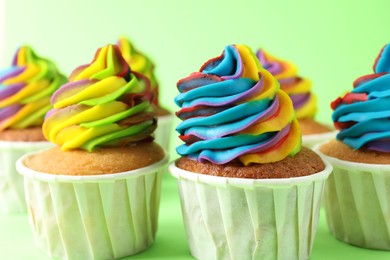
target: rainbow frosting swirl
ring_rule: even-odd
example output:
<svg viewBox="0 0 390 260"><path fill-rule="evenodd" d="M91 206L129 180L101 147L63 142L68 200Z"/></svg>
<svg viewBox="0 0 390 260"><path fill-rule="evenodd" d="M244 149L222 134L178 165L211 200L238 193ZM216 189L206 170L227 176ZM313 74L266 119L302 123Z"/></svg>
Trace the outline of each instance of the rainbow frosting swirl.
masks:
<svg viewBox="0 0 390 260"><path fill-rule="evenodd" d="M336 138L354 149L365 148L371 150L382 152L390 152L390 53L390 44L387 44L381 51L376 59L373 67L374 73L356 79L353 85L353 90L332 102L331 106L334 111L332 117L335 127L340 130Z"/></svg>
<svg viewBox="0 0 390 260"><path fill-rule="evenodd" d="M176 114L182 121L176 129L185 143L176 148L180 155L189 157L200 162L208 161L217 164L224 164L236 159L240 160L245 166L254 163L266 163L279 161L288 156L293 156L300 151L301 143L301 134L291 100L285 92L280 90L278 81L266 70L262 68L253 52L246 45L231 45L226 47L221 56L211 59L200 68L200 72L196 72L185 78L178 81L177 86L180 93L175 99L176 104L182 108Z"/></svg>
<svg viewBox="0 0 390 260"><path fill-rule="evenodd" d="M11 67L4 70L0 71L0 131L11 128L19 129L38 126L42 125L46 112L50 110L50 97L55 90L61 85L66 82L66 78L60 73L52 62L46 59L42 58L35 54L31 48L27 46L22 46L17 51L14 57Z"/></svg>
<svg viewBox="0 0 390 260"><path fill-rule="evenodd" d="M52 142L60 146L62 150L77 149L77 148L92 151L97 147L108 146L124 146L138 141L151 140L150 136L156 127L156 120L155 113L150 103L151 93L147 85L140 84L137 78L139 74L131 71L128 65L123 58L117 46L109 45L98 50L93 61L89 64L76 68L69 77L69 82L58 89L51 98L53 109L47 113L43 127L44 136Z"/></svg>
<svg viewBox="0 0 390 260"><path fill-rule="evenodd" d="M314 117L317 111L316 103L317 103L315 95L311 91L312 84L310 80L298 76L298 72L297 67L293 64L289 62L276 58L267 53L263 50L259 49L256 54L257 57L264 68L271 72L274 77L279 81L281 89L285 91L290 97L293 103L294 108L296 111L296 115L298 119L310 118Z"/></svg>
<svg viewBox="0 0 390 260"><path fill-rule="evenodd" d="M121 37L117 44L121 52L123 57L131 68L132 70L137 72L147 77L141 79L145 81L149 81L153 95L152 100L153 104L158 105L158 88L159 90L158 82L155 76L154 71L155 66L151 60L147 56L135 49L131 42L127 39L125 37Z"/></svg>

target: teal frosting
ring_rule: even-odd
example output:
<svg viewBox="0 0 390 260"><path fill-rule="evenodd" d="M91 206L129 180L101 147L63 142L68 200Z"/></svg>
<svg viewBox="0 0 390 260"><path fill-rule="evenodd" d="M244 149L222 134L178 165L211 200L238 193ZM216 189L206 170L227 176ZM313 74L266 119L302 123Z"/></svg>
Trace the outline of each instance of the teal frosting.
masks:
<svg viewBox="0 0 390 260"><path fill-rule="evenodd" d="M390 45L386 45L381 51L373 66L374 74L367 75L359 78L354 82L354 89L341 98L339 98L332 103L333 112L332 117L335 123L336 128L341 129L336 138L354 149L367 148L367 149L382 152L390 152L390 58Z"/></svg>

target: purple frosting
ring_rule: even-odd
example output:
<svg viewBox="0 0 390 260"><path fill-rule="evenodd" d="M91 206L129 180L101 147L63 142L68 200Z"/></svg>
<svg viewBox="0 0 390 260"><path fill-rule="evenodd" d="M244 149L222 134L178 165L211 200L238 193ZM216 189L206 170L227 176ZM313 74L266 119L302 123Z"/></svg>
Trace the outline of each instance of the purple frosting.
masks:
<svg viewBox="0 0 390 260"><path fill-rule="evenodd" d="M11 105L6 107L2 109L0 109L0 121L5 119L17 113L17 112L24 106L15 104L16 105Z"/></svg>
<svg viewBox="0 0 390 260"><path fill-rule="evenodd" d="M54 93L51 98L51 104L53 104L57 102L57 98L62 94L65 92L82 87L87 87L96 82L88 79L84 79L82 80L77 81L73 82L70 82L65 84Z"/></svg>
<svg viewBox="0 0 390 260"><path fill-rule="evenodd" d="M17 84L10 85L5 88L1 89L0 90L0 100L7 98L11 96L21 90L25 85L26 84L20 83L15 83Z"/></svg>
<svg viewBox="0 0 390 260"><path fill-rule="evenodd" d="M290 97L293 103L294 109L298 109L302 107L302 106L306 104L306 103L310 98L310 93L307 93L303 94L291 94Z"/></svg>
<svg viewBox="0 0 390 260"><path fill-rule="evenodd" d="M26 67L13 67L10 72L8 70L4 75L0 76L0 83L8 79L16 76L21 73L25 71Z"/></svg>

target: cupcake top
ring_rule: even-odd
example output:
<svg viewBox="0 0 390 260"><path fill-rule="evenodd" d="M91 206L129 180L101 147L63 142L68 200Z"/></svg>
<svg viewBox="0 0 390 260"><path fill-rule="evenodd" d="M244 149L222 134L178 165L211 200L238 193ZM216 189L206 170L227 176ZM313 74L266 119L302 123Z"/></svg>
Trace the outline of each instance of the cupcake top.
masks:
<svg viewBox="0 0 390 260"><path fill-rule="evenodd" d="M129 40L124 37L121 37L117 44L125 60L133 71L140 73L146 77L146 79L142 78L142 80L146 80L150 82L152 92L153 96L152 101L157 107L159 105L158 100L158 83L154 73L154 69L155 67L152 61L146 55L134 48L133 44Z"/></svg>
<svg viewBox="0 0 390 260"><path fill-rule="evenodd" d="M55 90L61 85L66 82L66 78L59 72L54 63L44 58L40 57L28 46L22 46L17 51L10 67L4 70L0 71L0 131L8 129L23 129L42 125L46 112L51 109L50 101L50 97Z"/></svg>
<svg viewBox="0 0 390 260"><path fill-rule="evenodd" d="M263 50L259 49L256 54L256 55L263 67L271 73L279 82L282 90L284 90L289 95L292 100L294 108L296 111L296 115L298 119L314 118L317 110L316 97L311 91L312 84L310 80L298 76L298 72L297 67L293 64L287 61L279 59L267 53Z"/></svg>
<svg viewBox="0 0 390 260"><path fill-rule="evenodd" d="M279 161L288 156L294 156L301 148L301 135L291 100L285 92L280 90L278 81L268 71L261 67L254 53L246 45L231 45L226 47L221 55L208 61L196 72L185 78L178 81L177 86L180 93L175 99L176 104L181 108L176 114L182 121L176 129L185 143L176 149L179 154L200 162L208 161L217 164L224 164L237 159L245 165L256 163L266 163Z"/></svg>
<svg viewBox="0 0 390 260"><path fill-rule="evenodd" d="M60 146L62 150L77 149L77 148L92 151L96 147L119 146L125 146L136 142L152 140L151 135L156 127L156 121L155 112L151 106L151 92L148 85L140 84L137 78L139 74L131 71L129 66L123 58L118 47L113 45L107 45L97 51L93 60L90 64L84 65L77 68L72 72L69 78L69 83L61 86L52 96L51 103L54 108L47 113L43 126L43 131L46 138L52 142Z"/></svg>
<svg viewBox="0 0 390 260"><path fill-rule="evenodd" d="M354 149L364 148L369 150L381 152L390 152L390 110L389 106L390 102L390 46L388 43L380 52L374 63L373 69L374 73L360 77L354 81L352 90L341 97L332 102L331 106L334 111L332 117L335 127L341 131L337 134L337 139Z"/></svg>

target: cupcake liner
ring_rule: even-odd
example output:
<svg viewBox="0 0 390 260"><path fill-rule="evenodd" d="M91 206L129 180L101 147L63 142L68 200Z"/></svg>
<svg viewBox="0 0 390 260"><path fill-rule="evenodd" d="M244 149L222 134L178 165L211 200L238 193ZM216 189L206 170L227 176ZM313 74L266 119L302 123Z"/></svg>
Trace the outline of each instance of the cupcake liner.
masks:
<svg viewBox="0 0 390 260"><path fill-rule="evenodd" d="M327 159L333 166L333 172L329 178L326 185L324 199L328 226L332 234L337 238L347 243L366 248L390 250L390 165L372 164L360 163L344 161L320 153L319 149L321 145L317 145L314 149L319 152L322 157Z"/></svg>
<svg viewBox="0 0 390 260"><path fill-rule="evenodd" d="M8 214L11 213L17 213L26 212L25 194L23 184L23 177L17 173L15 165L16 161L24 154L54 146L49 142L44 141L42 142L26 142L0 141L0 212Z"/></svg>
<svg viewBox="0 0 390 260"><path fill-rule="evenodd" d="M302 145L311 149L316 145L330 140L335 138L335 137L338 132L339 131L331 131L333 132L328 132L320 134L316 134L302 135Z"/></svg>
<svg viewBox="0 0 390 260"><path fill-rule="evenodd" d="M158 126L154 133L155 139L155 141L167 151L169 151L170 143L170 138L172 130L173 125L173 121L175 117L171 114L168 115L158 116Z"/></svg>
<svg viewBox="0 0 390 260"><path fill-rule="evenodd" d="M26 201L29 208L29 219L37 246L51 256L63 259L109 259L118 258L135 254L147 248L154 242L157 226L161 186L162 168L168 162L168 157L152 165L136 170L120 173L103 175L81 176L71 176L47 174L34 171L23 165L24 155L17 163L17 169L25 178Z"/></svg>
<svg viewBox="0 0 390 260"><path fill-rule="evenodd" d="M196 259L307 259L310 255L317 227L321 198L323 193L324 183L331 171L331 166L326 162L326 167L322 172L308 176L285 179L244 179L220 177L189 172L181 169L173 163L169 166L170 173L178 179L179 190L183 216L191 253Z"/></svg>

